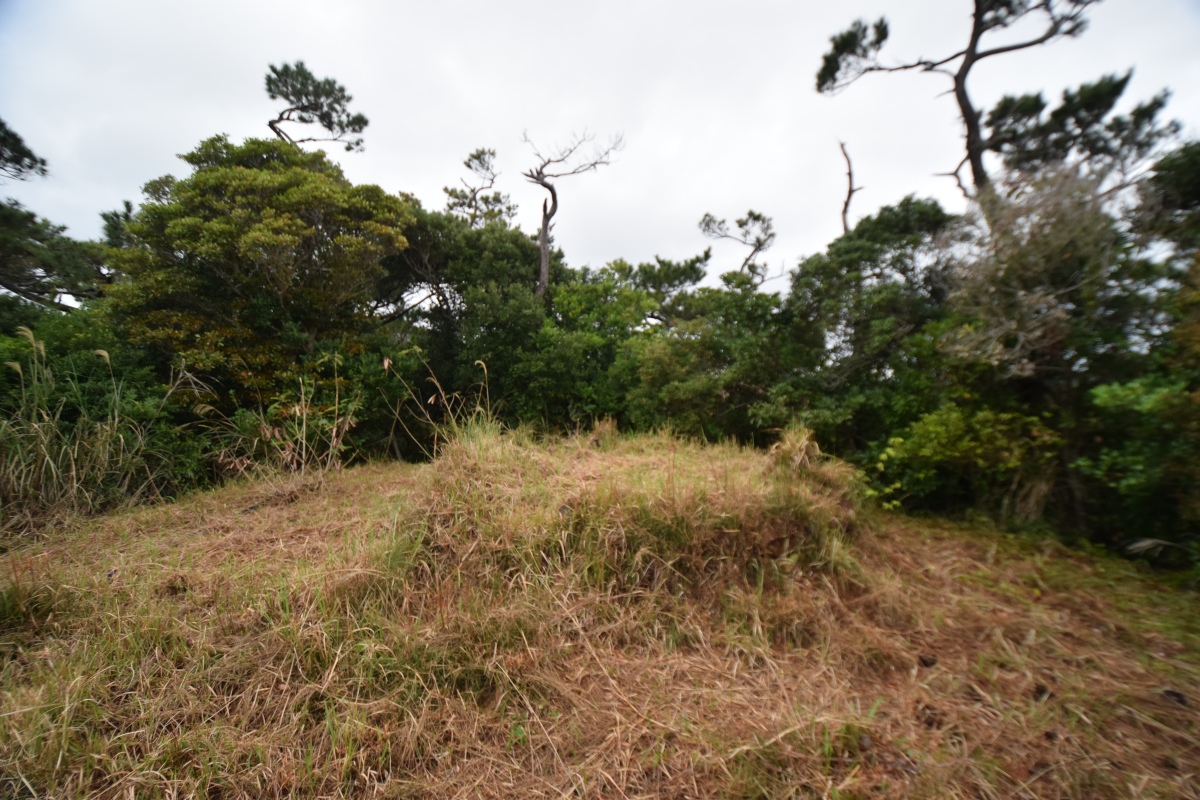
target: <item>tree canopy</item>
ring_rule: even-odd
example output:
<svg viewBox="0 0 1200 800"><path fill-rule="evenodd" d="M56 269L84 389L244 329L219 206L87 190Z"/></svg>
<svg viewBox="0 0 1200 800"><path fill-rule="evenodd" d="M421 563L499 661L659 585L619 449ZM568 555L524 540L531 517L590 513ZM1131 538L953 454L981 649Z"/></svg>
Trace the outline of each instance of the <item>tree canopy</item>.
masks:
<svg viewBox="0 0 1200 800"><path fill-rule="evenodd" d="M0 176L12 179L23 179L30 176L44 176L47 172L47 165L45 160L37 156L25 143L21 137L0 118Z"/></svg>
<svg viewBox="0 0 1200 800"><path fill-rule="evenodd" d="M368 120L362 113L351 113L348 107L352 99L344 87L331 78L317 79L301 60L292 65L285 63L280 66L270 65L265 81L267 94L272 100L281 99L287 104L267 126L282 140L295 144L318 141L335 141L344 143L346 151L362 151L364 142L360 134L368 124ZM318 124L328 135L294 138L284 127L284 123Z"/></svg>
<svg viewBox="0 0 1200 800"><path fill-rule="evenodd" d="M77 302L98 295L98 286L107 282L103 247L94 243L80 242L63 235L66 229L39 217L16 202L11 200L0 204L0 287L25 301L62 311L71 309L62 300L68 296Z"/></svg>
<svg viewBox="0 0 1200 800"><path fill-rule="evenodd" d="M861 20L855 21L848 29L831 37L829 50L823 58L816 80L817 91L833 94L867 74L878 72L918 71L943 75L950 78L965 130L965 156L951 175L958 176L963 166L970 166L974 189L982 188L991 181L983 159L988 146L981 127L981 115L969 93L968 79L974 66L984 60L1080 35L1086 30L1088 9L1101 0L972 0L971 29L964 45L948 55L889 64L880 61L877 56L889 39L890 25L884 17L870 25ZM1014 42L1004 39L1004 33L1026 18L1041 23L1041 32L1034 36Z"/></svg>
<svg viewBox="0 0 1200 800"><path fill-rule="evenodd" d="M165 176L147 184L145 201L127 226L132 246L116 251L112 260L125 277L110 289L110 306L118 327L133 342L154 348L167 360L212 376L244 398L248 392L273 390L297 376L298 362L322 340L352 341L369 323L376 286L384 273L383 260L408 245L402 231L413 219L407 202L372 185L353 186L322 153L306 153L287 143L258 139L235 145L221 135L208 140L181 158L194 169L186 179Z"/></svg>

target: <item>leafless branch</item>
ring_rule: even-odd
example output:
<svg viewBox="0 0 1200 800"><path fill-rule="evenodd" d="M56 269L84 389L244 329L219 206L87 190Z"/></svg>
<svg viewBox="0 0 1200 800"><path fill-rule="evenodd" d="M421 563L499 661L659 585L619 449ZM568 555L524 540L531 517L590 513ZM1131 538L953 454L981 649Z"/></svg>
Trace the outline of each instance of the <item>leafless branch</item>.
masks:
<svg viewBox="0 0 1200 800"><path fill-rule="evenodd" d="M586 132L572 136L571 140L564 146L556 148L550 155L545 155L527 134L523 134L523 141L530 145L539 164L523 173L527 179L540 185L543 180L567 177L595 170L599 167L610 164L613 155L623 147L623 137L619 134L613 137L606 146L595 143L595 136ZM570 162L575 158L579 151L587 145L592 145L591 157L570 167ZM562 169L551 169L558 166Z"/></svg>
<svg viewBox="0 0 1200 800"><path fill-rule="evenodd" d="M589 172L611 163L613 155L623 147L623 137L619 134L613 137L607 145L601 146L595 142L595 136L585 133L573 135L567 144L556 148L547 155L529 138L528 133L523 134L523 141L531 146L538 164L522 173L527 180L546 189L550 197L543 202L541 223L538 240L540 255L540 269L536 293L539 298L545 294L549 283L549 237L552 226L551 222L558 209L558 196L553 180ZM590 158L579 159L579 152L589 144L592 148Z"/></svg>
<svg viewBox="0 0 1200 800"><path fill-rule="evenodd" d="M845 200L843 205L842 212L843 231L846 235L850 232L849 219L849 211L853 195L862 189L862 187L855 187L851 160L845 142L839 142L840 148L846 162L848 186Z"/></svg>
<svg viewBox="0 0 1200 800"><path fill-rule="evenodd" d="M965 198L969 201L973 199L973 195L970 189L965 183L962 178L961 171L969 162L969 156L965 156L953 171L942 173L935 173L935 176L942 177L951 177L955 179L960 190Z"/></svg>

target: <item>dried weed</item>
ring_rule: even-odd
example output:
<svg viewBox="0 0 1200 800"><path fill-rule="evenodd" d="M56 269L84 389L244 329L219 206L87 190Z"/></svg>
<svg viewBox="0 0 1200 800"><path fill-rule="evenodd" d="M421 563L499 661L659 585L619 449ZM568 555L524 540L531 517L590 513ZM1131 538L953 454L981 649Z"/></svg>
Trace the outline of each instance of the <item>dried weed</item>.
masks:
<svg viewBox="0 0 1200 800"><path fill-rule="evenodd" d="M608 428L549 444L475 424L465 427L427 467L371 466L328 476L323 486L244 484L168 506L107 518L5 556L0 599L0 796L75 797L1047 797L1197 797L1200 642L1188 596L1164 592L1116 562L878 514L865 507L851 471L791 435L769 456L729 446L701 446L666 437L623 438Z"/></svg>

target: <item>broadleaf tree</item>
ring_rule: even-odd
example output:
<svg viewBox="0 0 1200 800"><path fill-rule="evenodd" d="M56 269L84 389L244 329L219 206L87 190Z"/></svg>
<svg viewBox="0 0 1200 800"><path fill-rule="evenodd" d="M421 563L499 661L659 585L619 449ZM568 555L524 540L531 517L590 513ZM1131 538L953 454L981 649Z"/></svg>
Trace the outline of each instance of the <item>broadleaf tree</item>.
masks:
<svg viewBox="0 0 1200 800"><path fill-rule="evenodd" d="M213 379L240 401L261 399L289 387L322 341L337 341L352 347L356 336L373 325L371 314L384 259L407 246L403 231L413 218L407 201L372 185L352 185L322 153L309 153L284 142L252 139L237 145L218 135L182 157L194 170L190 176L177 180L168 176L149 183L145 201L126 227L133 246L113 251L114 264L124 277L109 290L111 311L119 330L133 342L153 349L164 362L187 367Z"/></svg>

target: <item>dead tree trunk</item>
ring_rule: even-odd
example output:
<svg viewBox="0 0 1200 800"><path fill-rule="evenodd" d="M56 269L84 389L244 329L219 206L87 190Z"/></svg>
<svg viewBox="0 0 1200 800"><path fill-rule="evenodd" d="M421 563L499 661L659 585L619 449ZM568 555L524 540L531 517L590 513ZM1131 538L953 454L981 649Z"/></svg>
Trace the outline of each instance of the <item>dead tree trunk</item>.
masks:
<svg viewBox="0 0 1200 800"><path fill-rule="evenodd" d="M864 187L855 187L851 160L846 146L844 142L839 142L840 148L846 162L847 168L847 175L848 185L846 197L843 205L842 212L843 231L845 235L850 232L849 217L849 212L852 198L854 194Z"/></svg>
<svg viewBox="0 0 1200 800"><path fill-rule="evenodd" d="M611 162L612 154L622 147L622 139L618 134L606 147L594 146L590 160L579 162L576 157L583 146L593 142L594 138L586 134L573 136L566 146L558 148L549 155L543 155L526 135L525 141L532 146L539 164L523 173L527 180L545 189L551 197L543 202L541 224L538 237L540 261L536 295L542 298L548 289L550 269L550 236L552 221L558 210L558 196L553 180L592 171Z"/></svg>
<svg viewBox="0 0 1200 800"><path fill-rule="evenodd" d="M539 276L535 294L539 297L543 297L548 288L550 268L550 233L552 226L551 222L558 209L557 193L554 185L546 181L533 181L544 187L550 194L550 199L543 201L541 222L538 239L540 259Z"/></svg>

